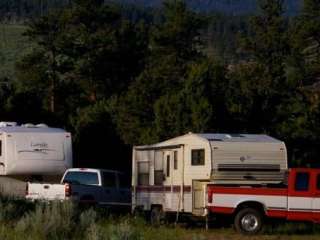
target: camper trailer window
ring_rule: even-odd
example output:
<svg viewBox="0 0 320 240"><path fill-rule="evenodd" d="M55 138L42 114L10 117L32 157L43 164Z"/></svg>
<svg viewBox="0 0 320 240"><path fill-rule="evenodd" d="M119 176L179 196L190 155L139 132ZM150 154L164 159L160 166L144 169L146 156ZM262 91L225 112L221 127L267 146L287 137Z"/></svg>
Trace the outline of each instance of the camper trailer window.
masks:
<svg viewBox="0 0 320 240"><path fill-rule="evenodd" d="M138 185L149 185L149 162L138 162Z"/></svg>
<svg viewBox="0 0 320 240"><path fill-rule="evenodd" d="M162 186L163 185L164 175L163 171L161 170L155 170L154 173L154 185L158 186Z"/></svg>
<svg viewBox="0 0 320 240"><path fill-rule="evenodd" d="M191 164L194 165L204 165L205 163L204 153L204 149L193 149L191 152Z"/></svg>
<svg viewBox="0 0 320 240"><path fill-rule="evenodd" d="M177 170L178 168L178 151L174 151L174 169Z"/></svg>
<svg viewBox="0 0 320 240"><path fill-rule="evenodd" d="M168 177L170 177L170 155L167 155L167 159L166 168L167 168L166 175Z"/></svg>

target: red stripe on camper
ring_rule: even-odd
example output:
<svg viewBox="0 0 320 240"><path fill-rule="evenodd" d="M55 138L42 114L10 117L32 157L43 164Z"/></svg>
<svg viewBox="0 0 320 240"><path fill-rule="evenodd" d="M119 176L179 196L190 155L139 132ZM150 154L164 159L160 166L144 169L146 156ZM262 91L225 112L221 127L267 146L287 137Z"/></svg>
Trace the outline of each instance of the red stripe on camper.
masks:
<svg viewBox="0 0 320 240"><path fill-rule="evenodd" d="M173 185L171 190L171 186L137 186L136 189L137 192L180 192L181 190L181 186L179 186L175 185L174 187ZM184 192L191 192L191 186L184 186L183 189Z"/></svg>

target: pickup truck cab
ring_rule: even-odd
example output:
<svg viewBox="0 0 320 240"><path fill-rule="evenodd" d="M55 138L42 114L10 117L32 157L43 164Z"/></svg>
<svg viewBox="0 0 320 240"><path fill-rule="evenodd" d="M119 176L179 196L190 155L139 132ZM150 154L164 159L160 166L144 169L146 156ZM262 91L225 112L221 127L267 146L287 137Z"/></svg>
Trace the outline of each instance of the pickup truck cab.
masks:
<svg viewBox="0 0 320 240"><path fill-rule="evenodd" d="M126 180L126 175L117 171L100 169L80 168L67 169L62 178L60 184L27 183L27 189L26 198L30 200L69 200L86 203L90 203L102 205L115 206L130 206L131 193Z"/></svg>
<svg viewBox="0 0 320 240"><path fill-rule="evenodd" d="M296 221L307 221L320 223L320 169L297 168L289 170L288 181L287 185L279 186L232 186L207 184L207 210L209 214L225 214L233 217L235 228L240 232L248 234L253 234L259 232L263 225L263 221L265 217L280 218Z"/></svg>

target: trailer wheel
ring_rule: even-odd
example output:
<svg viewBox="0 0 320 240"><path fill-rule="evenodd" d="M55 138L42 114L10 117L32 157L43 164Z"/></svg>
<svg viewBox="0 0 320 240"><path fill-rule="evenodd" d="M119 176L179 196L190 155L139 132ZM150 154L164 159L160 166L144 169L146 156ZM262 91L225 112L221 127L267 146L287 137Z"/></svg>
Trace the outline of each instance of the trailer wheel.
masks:
<svg viewBox="0 0 320 240"><path fill-rule="evenodd" d="M151 225L155 226L159 226L164 224L165 220L165 214L162 209L163 208L157 207L153 207L155 208L152 208L150 215L150 221Z"/></svg>
<svg viewBox="0 0 320 240"><path fill-rule="evenodd" d="M244 208L237 213L234 220L234 225L236 230L241 233L251 235L256 234L262 230L263 223L263 219L262 215L258 210L251 208Z"/></svg>

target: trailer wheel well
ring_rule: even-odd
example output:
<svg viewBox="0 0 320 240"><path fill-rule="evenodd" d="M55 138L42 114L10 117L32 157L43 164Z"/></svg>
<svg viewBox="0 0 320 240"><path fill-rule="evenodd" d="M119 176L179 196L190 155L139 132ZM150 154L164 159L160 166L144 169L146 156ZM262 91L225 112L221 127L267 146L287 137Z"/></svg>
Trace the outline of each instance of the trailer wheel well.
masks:
<svg viewBox="0 0 320 240"><path fill-rule="evenodd" d="M164 207L160 204L154 204L152 205L151 205L150 209L153 210L151 209L158 208L160 210L164 209L162 208Z"/></svg>
<svg viewBox="0 0 320 240"><path fill-rule="evenodd" d="M236 208L234 212L235 216L240 210L247 208L252 208L258 211L262 214L265 215L265 208L263 204L259 202L255 201L246 201L248 202L243 202L239 204Z"/></svg>

